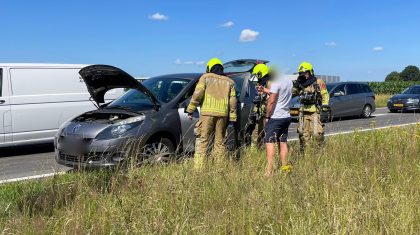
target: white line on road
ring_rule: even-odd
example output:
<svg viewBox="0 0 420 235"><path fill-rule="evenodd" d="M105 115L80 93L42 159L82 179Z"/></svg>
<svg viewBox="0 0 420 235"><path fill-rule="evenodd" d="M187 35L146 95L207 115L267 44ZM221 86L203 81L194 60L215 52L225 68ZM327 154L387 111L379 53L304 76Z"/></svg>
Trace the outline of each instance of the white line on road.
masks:
<svg viewBox="0 0 420 235"><path fill-rule="evenodd" d="M37 175L24 177L8 179L4 180L0 180L0 184L16 182L27 180L39 179L43 178L50 177L58 175L62 175L66 173L67 172L54 172L56 173L52 173Z"/></svg>
<svg viewBox="0 0 420 235"><path fill-rule="evenodd" d="M409 126L413 125L420 124L420 122L415 122L413 123L403 124L391 126L380 127L374 128L370 128L358 130L349 131L341 132L327 134L324 136L328 137L331 136L349 134L353 133L366 132L376 130L386 129L393 128ZM17 182L27 180L38 179L55 176L58 175L62 175L66 173L67 172L57 172L53 173L45 174L18 178L9 179L5 180L0 180L0 184L15 182ZM289 141L296 141L299 139L297 138L292 138L294 139L289 139Z"/></svg>
<svg viewBox="0 0 420 235"><path fill-rule="evenodd" d="M415 122L413 123L403 124L391 126L380 127L374 128L370 128L358 130L356 129L351 131L339 132L335 133L325 134L326 137L340 135L349 134L353 133L366 132L376 130L386 129L393 128L409 126L419 124L420 122ZM295 141L300 140L297 138L292 138L294 139L290 139L290 141Z"/></svg>

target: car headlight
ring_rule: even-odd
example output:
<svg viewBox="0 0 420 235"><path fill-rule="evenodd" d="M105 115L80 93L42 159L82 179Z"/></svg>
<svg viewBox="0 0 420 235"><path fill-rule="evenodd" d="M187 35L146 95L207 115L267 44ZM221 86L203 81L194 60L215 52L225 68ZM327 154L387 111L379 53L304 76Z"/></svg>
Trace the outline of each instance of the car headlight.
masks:
<svg viewBox="0 0 420 235"><path fill-rule="evenodd" d="M96 139L111 139L120 137L127 132L132 129L139 126L144 120L146 116L136 116L138 117L129 118L122 121L116 123L105 129L97 135Z"/></svg>
<svg viewBox="0 0 420 235"><path fill-rule="evenodd" d="M408 100L407 98L407 103L419 103L419 99L409 98Z"/></svg>

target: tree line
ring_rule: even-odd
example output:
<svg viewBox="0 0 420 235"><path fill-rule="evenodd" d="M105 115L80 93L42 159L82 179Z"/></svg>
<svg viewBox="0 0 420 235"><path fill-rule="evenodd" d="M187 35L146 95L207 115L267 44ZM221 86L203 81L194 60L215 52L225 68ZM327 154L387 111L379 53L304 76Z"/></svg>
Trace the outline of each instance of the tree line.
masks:
<svg viewBox="0 0 420 235"><path fill-rule="evenodd" d="M420 71L418 67L413 65L409 65L411 66L408 66L401 72L394 71L387 75L385 79L385 81L420 81Z"/></svg>

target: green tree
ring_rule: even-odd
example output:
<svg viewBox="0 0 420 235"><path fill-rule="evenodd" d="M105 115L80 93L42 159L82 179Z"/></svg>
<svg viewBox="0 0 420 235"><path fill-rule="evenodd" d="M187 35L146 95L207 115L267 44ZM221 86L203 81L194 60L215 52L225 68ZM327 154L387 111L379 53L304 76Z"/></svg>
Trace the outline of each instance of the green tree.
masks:
<svg viewBox="0 0 420 235"><path fill-rule="evenodd" d="M395 71L392 72L386 76L385 81L400 81L401 79L401 78L399 73Z"/></svg>
<svg viewBox="0 0 420 235"><path fill-rule="evenodd" d="M411 65L409 66L407 66L400 74L401 79L405 81L420 81L420 71L418 67Z"/></svg>

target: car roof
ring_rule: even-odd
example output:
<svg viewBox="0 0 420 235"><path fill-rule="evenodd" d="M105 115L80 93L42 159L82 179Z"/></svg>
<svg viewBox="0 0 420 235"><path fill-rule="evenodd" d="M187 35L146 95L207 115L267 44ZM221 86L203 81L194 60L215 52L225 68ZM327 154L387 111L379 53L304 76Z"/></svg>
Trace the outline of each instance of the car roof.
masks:
<svg viewBox="0 0 420 235"><path fill-rule="evenodd" d="M183 79L194 80L202 76L204 74L200 73L181 73L177 74L170 74L158 76L149 78L150 79L158 78L161 79L167 79L172 78Z"/></svg>
<svg viewBox="0 0 420 235"><path fill-rule="evenodd" d="M362 84L367 85L367 82L330 82L332 83L327 83L327 85L334 85L349 84Z"/></svg>

